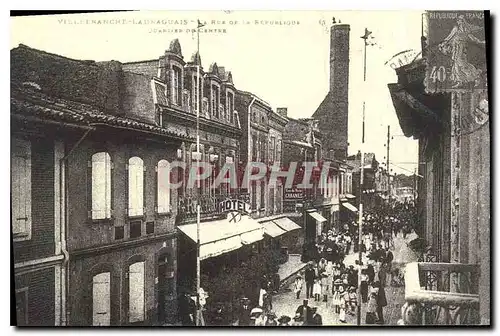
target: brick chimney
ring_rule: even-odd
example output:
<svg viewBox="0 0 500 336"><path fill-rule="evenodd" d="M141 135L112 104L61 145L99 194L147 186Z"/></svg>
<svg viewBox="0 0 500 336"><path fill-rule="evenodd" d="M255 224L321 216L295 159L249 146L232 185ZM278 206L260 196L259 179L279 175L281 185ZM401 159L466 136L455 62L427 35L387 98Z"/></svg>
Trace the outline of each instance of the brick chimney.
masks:
<svg viewBox="0 0 500 336"><path fill-rule="evenodd" d="M279 115L285 118L287 118L287 108L285 107L281 107L283 108L277 108L276 110Z"/></svg>

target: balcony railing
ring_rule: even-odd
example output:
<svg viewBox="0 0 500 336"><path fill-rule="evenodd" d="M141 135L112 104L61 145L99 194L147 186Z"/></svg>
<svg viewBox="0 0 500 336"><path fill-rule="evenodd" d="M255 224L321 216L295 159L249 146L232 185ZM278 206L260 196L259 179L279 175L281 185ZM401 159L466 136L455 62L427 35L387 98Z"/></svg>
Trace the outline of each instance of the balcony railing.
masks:
<svg viewBox="0 0 500 336"><path fill-rule="evenodd" d="M418 262L420 263L411 263L406 266L405 277L405 303L402 308L402 320L405 325L480 325L479 310L479 296L478 292L479 266L470 264Z"/></svg>

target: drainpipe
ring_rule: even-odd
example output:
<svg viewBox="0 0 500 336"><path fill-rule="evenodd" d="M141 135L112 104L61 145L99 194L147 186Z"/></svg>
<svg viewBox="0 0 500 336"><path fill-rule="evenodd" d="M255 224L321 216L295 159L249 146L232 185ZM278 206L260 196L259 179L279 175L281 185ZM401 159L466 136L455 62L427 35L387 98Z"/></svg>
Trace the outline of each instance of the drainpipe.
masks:
<svg viewBox="0 0 500 336"><path fill-rule="evenodd" d="M250 142L251 140L251 131L250 133L251 128L251 124L250 120L251 116L251 108L256 99L254 96L248 107L247 120L247 165L246 169L248 169L248 162L250 162L251 150ZM250 193L249 176L247 173L247 189L250 195Z"/></svg>
<svg viewBox="0 0 500 336"><path fill-rule="evenodd" d="M67 217L67 185L65 182L65 170L68 157L73 153L76 148L80 145L90 132L96 129L94 127L87 129L83 135L65 156L59 160L59 169L60 173L59 182L59 192L60 214L61 221L62 223L60 232L61 250L64 257L61 270L61 280L60 282L62 295L60 308L61 310L61 325L65 326L69 325L69 311L66 306L66 301L69 291L68 287L69 283L69 253L67 249L67 243L66 238L68 222Z"/></svg>

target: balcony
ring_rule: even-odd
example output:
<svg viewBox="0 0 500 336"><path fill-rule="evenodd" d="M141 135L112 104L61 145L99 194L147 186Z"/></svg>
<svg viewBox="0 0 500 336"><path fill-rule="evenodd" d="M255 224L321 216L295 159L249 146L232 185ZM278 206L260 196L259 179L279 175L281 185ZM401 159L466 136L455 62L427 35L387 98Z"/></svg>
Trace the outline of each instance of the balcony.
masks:
<svg viewBox="0 0 500 336"><path fill-rule="evenodd" d="M450 263L439 263L419 262L417 263L410 263L406 266L405 277L405 303L402 308L402 320L405 325L480 325L478 288L479 278L479 265Z"/></svg>

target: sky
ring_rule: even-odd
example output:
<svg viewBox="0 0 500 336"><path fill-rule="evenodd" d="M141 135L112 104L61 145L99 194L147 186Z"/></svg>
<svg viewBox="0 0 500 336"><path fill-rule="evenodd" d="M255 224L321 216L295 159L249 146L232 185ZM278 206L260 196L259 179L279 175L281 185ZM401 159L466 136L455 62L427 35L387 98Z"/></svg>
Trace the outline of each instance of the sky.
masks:
<svg viewBox="0 0 500 336"><path fill-rule="evenodd" d="M421 11L400 11L176 11L128 12L27 17L11 18L10 49L22 44L38 49L72 58L98 61L115 60L123 62L156 59L168 48L171 40L178 37L186 62L196 50L196 34L186 31L196 28L197 18L206 23L205 28L215 31L200 33L200 52L203 66L206 70L214 62L232 72L234 84L238 89L252 92L268 102L273 108L286 107L291 118L306 118L312 115L327 93L329 84L329 56L330 38L329 33L332 17L351 26L350 45L349 114L348 140L349 144L349 154L355 154L361 147L361 125L363 100L366 105L366 128L365 151L374 152L379 162L385 162L387 130L389 124L393 137L390 148L391 168L393 173L413 174L418 157L418 141L403 137L387 86L397 80L394 70L384 63L397 53L407 49L420 50L421 20ZM363 43L362 36L366 27L373 32L375 45L367 48L367 80L363 83Z"/></svg>

